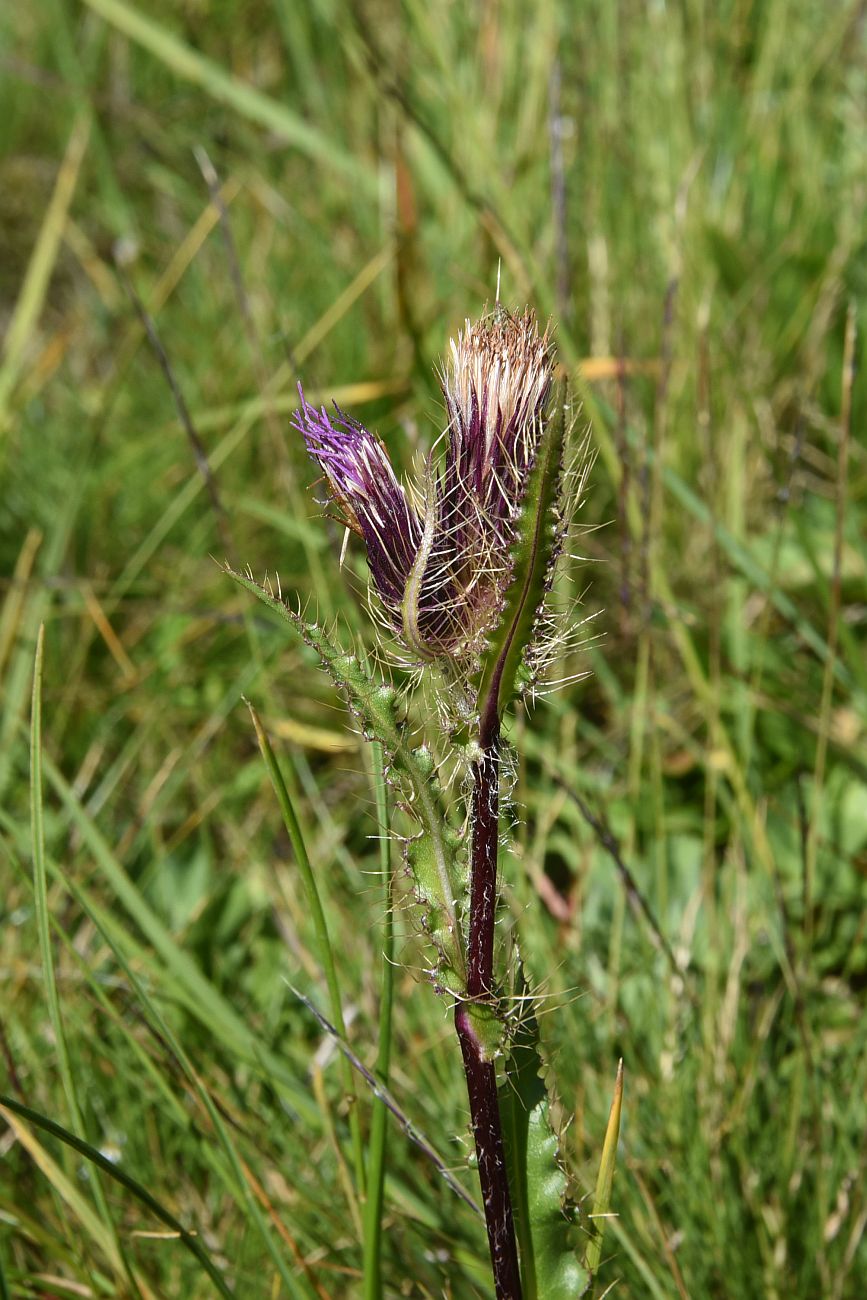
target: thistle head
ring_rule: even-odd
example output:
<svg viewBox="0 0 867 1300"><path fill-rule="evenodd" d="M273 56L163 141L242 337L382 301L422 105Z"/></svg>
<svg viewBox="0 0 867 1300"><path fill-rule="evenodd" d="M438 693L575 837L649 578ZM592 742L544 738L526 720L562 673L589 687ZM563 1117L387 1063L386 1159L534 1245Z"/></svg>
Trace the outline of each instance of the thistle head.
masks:
<svg viewBox="0 0 867 1300"><path fill-rule="evenodd" d="M505 607L507 593L515 575L515 549L533 471L547 427L554 361L553 346L530 310L518 317L498 308L494 313L466 326L452 343L440 375L448 422L443 456L427 460L424 473L406 488L398 481L382 441L336 407L334 415L312 407L303 399L293 421L322 470L341 521L364 540L375 602L382 621L416 661L448 660L470 675L476 670Z"/></svg>
<svg viewBox="0 0 867 1300"><path fill-rule="evenodd" d="M518 318L500 309L475 324L466 321L464 330L450 344L450 353L440 375L449 422L447 467L453 467L456 480L463 483L472 497L492 503L496 516L509 516L520 505L527 472L537 449L553 376L553 349L547 333L540 335L535 315L528 311Z"/></svg>

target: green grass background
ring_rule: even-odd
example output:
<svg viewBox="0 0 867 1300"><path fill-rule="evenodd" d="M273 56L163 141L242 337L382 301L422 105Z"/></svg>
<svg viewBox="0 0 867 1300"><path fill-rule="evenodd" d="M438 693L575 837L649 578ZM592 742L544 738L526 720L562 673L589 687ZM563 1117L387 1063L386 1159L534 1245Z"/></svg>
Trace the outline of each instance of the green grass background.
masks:
<svg viewBox="0 0 867 1300"><path fill-rule="evenodd" d="M434 367L450 333L494 298L549 316L596 446L576 575L594 639L563 668L592 674L517 722L519 824L504 868L512 927L546 1011L542 1021L563 1116L562 1153L579 1197L593 1189L617 1061L625 1058L627 1099L599 1290L630 1297L860 1297L867 1287L867 1018L867 748L865 391L857 372L867 325L867 48L863 5L849 0L389 3L384 0L40 0L0 16L0 575L0 1071L3 1093L103 1152L184 1225L239 1297L360 1296L361 1241L341 1065L289 982L327 1011L327 992L309 909L242 695L260 710L295 801L332 937L349 1038L369 1068L377 1058L383 916L372 758L311 658L221 573L214 559L233 558L365 638L357 546L339 572L340 533L321 519L302 448L287 424L297 378L377 428L403 465L442 425ZM215 1280L143 1201L35 1121L9 1113L0 1144L0 1295L208 1297ZM482 1225L395 1124L389 1130L383 1268L387 1297L488 1296ZM463 1078L445 1003L428 987L399 875L391 1088L401 1108L472 1190ZM45 623L42 715L44 855L32 850L28 732L35 645ZM115 260L153 321L214 479L211 489ZM601 828L609 827L674 960L625 889ZM373 1100L361 1084L356 1110L366 1140Z"/></svg>

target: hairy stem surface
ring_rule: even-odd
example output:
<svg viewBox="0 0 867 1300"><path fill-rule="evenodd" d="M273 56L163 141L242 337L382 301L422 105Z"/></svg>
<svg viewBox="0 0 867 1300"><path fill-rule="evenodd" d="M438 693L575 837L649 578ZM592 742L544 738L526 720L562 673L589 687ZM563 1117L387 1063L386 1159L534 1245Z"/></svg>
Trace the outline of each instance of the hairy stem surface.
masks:
<svg viewBox="0 0 867 1300"><path fill-rule="evenodd" d="M494 939L497 896L497 866L499 827L499 737L498 733L490 746L483 750L480 760L473 765L472 835L469 931L467 957L467 991L471 999L489 996L492 992Z"/></svg>
<svg viewBox="0 0 867 1300"><path fill-rule="evenodd" d="M456 1008L455 1023L462 1051L497 1300L521 1300L521 1287L513 1213L508 1183L498 1098L495 1065L485 1057L485 1051L473 1023L471 1001L484 1002L492 993L494 936L497 893L497 861L499 818L499 730L496 726L473 771L474 778L469 931L467 959L468 999Z"/></svg>

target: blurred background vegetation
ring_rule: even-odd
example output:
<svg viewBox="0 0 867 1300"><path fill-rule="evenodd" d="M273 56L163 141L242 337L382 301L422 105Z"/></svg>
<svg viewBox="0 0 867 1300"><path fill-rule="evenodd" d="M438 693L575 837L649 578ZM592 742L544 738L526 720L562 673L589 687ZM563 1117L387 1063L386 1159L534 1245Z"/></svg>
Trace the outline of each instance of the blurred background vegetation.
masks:
<svg viewBox="0 0 867 1300"><path fill-rule="evenodd" d="M583 514L581 585L593 639L563 669L591 674L517 721L519 825L504 867L513 929L546 1012L542 1020L563 1115L562 1155L579 1198L593 1186L618 1058L627 1066L624 1123L600 1288L631 1297L857 1297L866 1289L867 704L863 343L867 289L867 41L861 0L729 0L433 3L417 0L45 0L3 7L0 91L0 929L2 1092L104 1152L190 1230L239 1296L357 1296L361 1264L340 1062L288 982L328 1007L310 916L242 696L256 702L293 790L332 933L352 1048L370 1068L376 1059L383 910L370 756L311 657L223 576L214 559L247 564L364 639L363 562L354 544L339 571L340 533L320 516L311 468L288 424L297 381L378 429L404 466L443 421L434 367L450 333L494 298L548 315L598 453ZM16 1296L213 1296L214 1279L140 1200L38 1124L6 1111L0 1170L0 1293ZM396 1126L390 1130L384 1267L386 1296L487 1296L482 1225ZM446 1005L425 983L400 879L392 1090L401 1108L472 1190L464 1087ZM36 635L44 621L45 888L32 863L28 729ZM362 1084L357 1109L366 1134L372 1101Z"/></svg>

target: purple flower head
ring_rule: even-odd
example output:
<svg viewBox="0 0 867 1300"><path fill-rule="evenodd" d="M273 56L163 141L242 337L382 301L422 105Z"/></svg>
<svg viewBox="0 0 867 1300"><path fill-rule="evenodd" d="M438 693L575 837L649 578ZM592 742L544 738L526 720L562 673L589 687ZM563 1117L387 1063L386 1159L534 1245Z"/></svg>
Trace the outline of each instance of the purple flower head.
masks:
<svg viewBox="0 0 867 1300"><path fill-rule="evenodd" d="M407 499L405 490L396 478L387 452L381 440L335 406L336 418L330 418L323 406L320 411L307 403L299 383L301 409L295 413L291 424L303 434L308 452L322 468L343 523L364 540L371 574L378 594L389 612L399 608L405 589L406 577L417 551L422 531L417 513Z"/></svg>
<svg viewBox="0 0 867 1300"><path fill-rule="evenodd" d="M386 625L419 659L476 659L499 616L512 571L511 550L529 476L542 435L553 373L553 350L547 333L541 335L533 312L517 317L499 309L458 334L440 376L448 419L445 457L439 468L429 459L423 481L411 485L410 496L396 477L382 441L335 406L335 418L302 402L292 424L303 434L308 451L323 470L342 521L365 541L371 580Z"/></svg>

